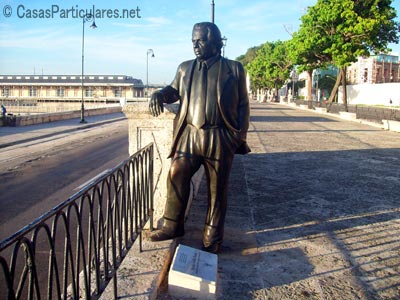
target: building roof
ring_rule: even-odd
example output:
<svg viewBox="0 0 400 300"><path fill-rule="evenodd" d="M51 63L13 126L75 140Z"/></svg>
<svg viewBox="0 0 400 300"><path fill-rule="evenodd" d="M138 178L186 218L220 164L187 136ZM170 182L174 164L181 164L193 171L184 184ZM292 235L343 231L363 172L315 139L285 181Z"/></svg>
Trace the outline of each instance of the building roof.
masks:
<svg viewBox="0 0 400 300"><path fill-rule="evenodd" d="M69 85L73 86L81 84L81 75L0 75L0 85ZM103 86L125 86L144 87L142 80L131 77L133 76L119 75L84 75L84 82L86 85Z"/></svg>

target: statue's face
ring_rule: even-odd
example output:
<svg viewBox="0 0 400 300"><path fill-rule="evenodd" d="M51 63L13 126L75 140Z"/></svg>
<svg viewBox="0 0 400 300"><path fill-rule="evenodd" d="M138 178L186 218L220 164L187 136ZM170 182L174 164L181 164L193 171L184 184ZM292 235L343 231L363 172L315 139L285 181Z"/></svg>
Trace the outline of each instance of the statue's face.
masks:
<svg viewBox="0 0 400 300"><path fill-rule="evenodd" d="M196 56L199 60L206 60L211 57L217 54L217 50L215 45L213 41L209 40L207 34L208 33L206 28L194 28L192 36L192 40L194 52Z"/></svg>

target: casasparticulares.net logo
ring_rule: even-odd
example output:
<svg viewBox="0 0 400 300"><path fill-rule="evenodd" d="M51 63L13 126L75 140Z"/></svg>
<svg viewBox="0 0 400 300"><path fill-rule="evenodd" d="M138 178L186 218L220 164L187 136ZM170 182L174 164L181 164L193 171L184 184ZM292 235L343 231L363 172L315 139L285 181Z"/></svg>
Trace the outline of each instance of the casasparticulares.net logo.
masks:
<svg viewBox="0 0 400 300"><path fill-rule="evenodd" d="M26 5L20 4L16 6L4 5L2 11L4 17L9 18L13 16L22 19L43 19L62 18L60 19L69 18L83 18L89 15L95 18L123 18L128 19L141 18L139 5L138 7L129 9L107 9L97 8L93 4L91 8L80 8L76 5L66 8L60 7L60 5L54 4L44 8L31 8Z"/></svg>

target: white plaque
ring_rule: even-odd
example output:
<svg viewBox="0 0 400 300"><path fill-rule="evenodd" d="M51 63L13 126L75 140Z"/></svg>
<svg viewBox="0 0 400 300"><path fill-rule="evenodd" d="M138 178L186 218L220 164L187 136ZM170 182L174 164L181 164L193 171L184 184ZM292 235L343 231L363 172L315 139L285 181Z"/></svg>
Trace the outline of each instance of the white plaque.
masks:
<svg viewBox="0 0 400 300"><path fill-rule="evenodd" d="M183 245L178 245L172 263L168 279L169 293L174 296L202 299L216 299L216 294L217 268L218 262L217 255Z"/></svg>

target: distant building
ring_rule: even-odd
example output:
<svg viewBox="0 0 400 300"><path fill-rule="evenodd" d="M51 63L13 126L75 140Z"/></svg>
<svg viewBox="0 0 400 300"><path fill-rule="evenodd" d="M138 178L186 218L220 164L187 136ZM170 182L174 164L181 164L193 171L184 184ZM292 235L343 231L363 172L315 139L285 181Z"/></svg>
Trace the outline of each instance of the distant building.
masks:
<svg viewBox="0 0 400 300"><path fill-rule="evenodd" d="M379 83L383 83L400 82L399 56L383 54L378 55L365 58L363 57L359 57L357 62L354 63L347 68L347 78L348 84L353 84L370 83L374 84Z"/></svg>
<svg viewBox="0 0 400 300"><path fill-rule="evenodd" d="M82 97L82 84L81 75L0 75L0 99L5 100L21 99L43 101L79 101ZM120 98L131 98L144 97L144 91L145 87L142 80L133 78L134 77L123 75L84 75L84 87L83 91L85 101L99 101L114 100L119 101Z"/></svg>

